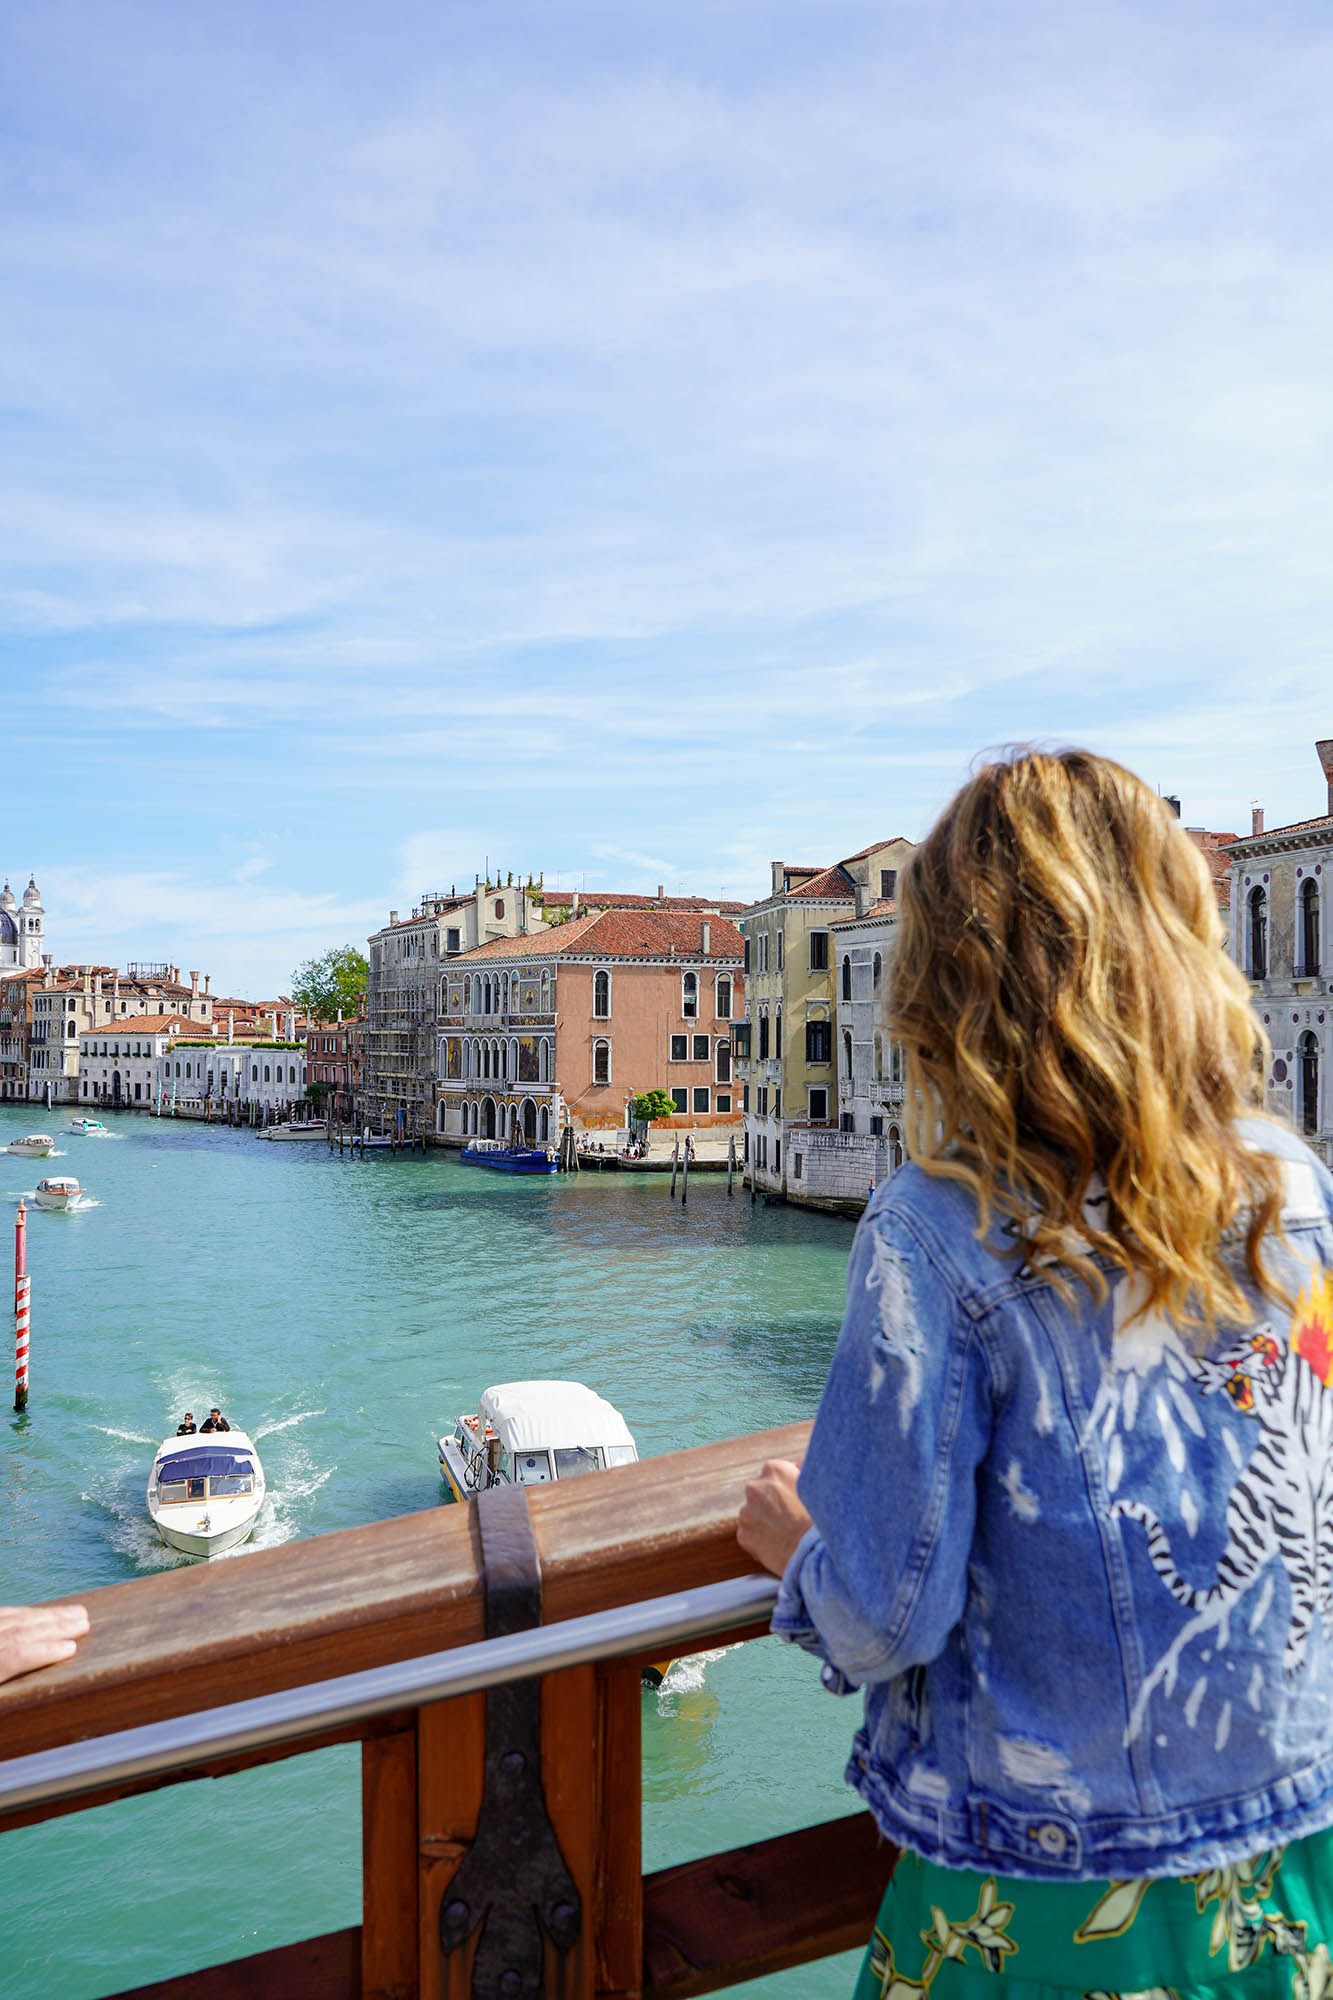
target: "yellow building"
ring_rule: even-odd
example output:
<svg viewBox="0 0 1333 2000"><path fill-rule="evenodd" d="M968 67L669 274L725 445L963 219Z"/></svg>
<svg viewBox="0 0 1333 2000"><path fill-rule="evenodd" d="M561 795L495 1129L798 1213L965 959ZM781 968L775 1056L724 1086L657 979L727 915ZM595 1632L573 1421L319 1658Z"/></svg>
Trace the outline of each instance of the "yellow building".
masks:
<svg viewBox="0 0 1333 2000"><path fill-rule="evenodd" d="M898 873L914 845L902 836L873 844L831 866L812 867L773 862L771 894L746 910L740 926L745 940L746 1019L737 1036L737 1071L742 1087L746 1170L755 1189L801 1200L803 1187L790 1172L792 1141L807 1133L836 1133L839 1125L838 1036L834 925L894 897Z"/></svg>

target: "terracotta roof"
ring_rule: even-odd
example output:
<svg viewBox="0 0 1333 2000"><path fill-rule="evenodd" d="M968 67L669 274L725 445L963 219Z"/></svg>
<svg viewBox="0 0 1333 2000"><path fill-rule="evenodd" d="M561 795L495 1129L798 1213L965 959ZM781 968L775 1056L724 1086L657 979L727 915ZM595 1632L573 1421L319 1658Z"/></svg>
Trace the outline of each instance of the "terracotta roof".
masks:
<svg viewBox="0 0 1333 2000"><path fill-rule="evenodd" d="M1292 834L1329 828L1333 829L1333 814L1326 814L1311 819L1273 828L1267 828L1260 834L1248 836L1235 836L1236 841L1240 844L1246 845Z"/></svg>
<svg viewBox="0 0 1333 2000"><path fill-rule="evenodd" d="M874 919L884 919L896 915L899 907L896 898L878 900L872 904L863 915L839 919L829 927L835 929L847 928Z"/></svg>
<svg viewBox="0 0 1333 2000"><path fill-rule="evenodd" d="M905 836L893 836L888 839L876 841L854 854L843 858L844 866L849 862L866 859L870 854L893 845L913 845Z"/></svg>
<svg viewBox="0 0 1333 2000"><path fill-rule="evenodd" d="M201 1024L173 1013L165 1014L131 1015L116 1017L106 1022L82 1031L84 1035L103 1037L109 1035L170 1033L180 1030L197 1034Z"/></svg>
<svg viewBox="0 0 1333 2000"><path fill-rule="evenodd" d="M835 865L798 884L794 883L786 893L792 896L845 900L855 896L855 882L841 863Z"/></svg>
<svg viewBox="0 0 1333 2000"><path fill-rule="evenodd" d="M742 901L717 899L703 896L655 896L622 892L538 891L542 903L557 908L570 908L577 893L581 910L638 909L671 912L696 912L702 914L712 911L724 916L741 913L748 905Z"/></svg>
<svg viewBox="0 0 1333 2000"><path fill-rule="evenodd" d="M659 909L615 908L591 913L525 937L496 939L459 957L466 966L480 960L523 958L533 956L590 958L703 959L701 922L709 923L709 960L743 960L743 940L737 926L721 914L704 917Z"/></svg>

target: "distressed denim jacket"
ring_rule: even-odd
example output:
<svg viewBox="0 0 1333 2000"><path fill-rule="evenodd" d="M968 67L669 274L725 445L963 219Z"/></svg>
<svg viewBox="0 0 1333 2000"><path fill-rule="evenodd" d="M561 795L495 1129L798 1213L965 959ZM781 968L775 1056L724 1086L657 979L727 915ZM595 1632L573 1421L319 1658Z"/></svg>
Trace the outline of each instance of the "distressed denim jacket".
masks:
<svg viewBox="0 0 1333 2000"><path fill-rule="evenodd" d="M1201 1356L1162 1318L1129 1325L1132 1284L1114 1277L1106 1305L1065 1306L1040 1272L1021 1267L1001 1226L981 1242L971 1195L910 1165L875 1195L854 1239L844 1324L799 1484L812 1521L783 1578L773 1629L822 1657L830 1690L865 1689L865 1713L846 1774L889 1838L943 1864L1042 1879L1195 1874L1333 1824L1333 1180L1295 1136L1256 1122L1246 1136L1284 1158L1286 1247L1266 1254L1299 1303L1293 1313L1255 1296L1253 1325L1219 1334Z"/></svg>

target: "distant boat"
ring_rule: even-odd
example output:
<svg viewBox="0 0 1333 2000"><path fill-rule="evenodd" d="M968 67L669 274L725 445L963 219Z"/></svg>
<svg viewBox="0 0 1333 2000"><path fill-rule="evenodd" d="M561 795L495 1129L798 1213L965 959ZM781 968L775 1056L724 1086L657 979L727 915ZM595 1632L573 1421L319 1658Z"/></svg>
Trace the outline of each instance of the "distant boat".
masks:
<svg viewBox="0 0 1333 2000"><path fill-rule="evenodd" d="M39 1181L32 1197L35 1206L45 1209L68 1209L78 1206L85 1197L78 1180L71 1176L57 1176Z"/></svg>
<svg viewBox="0 0 1333 2000"><path fill-rule="evenodd" d="M87 1136L105 1136L107 1129L101 1121L84 1117L71 1120L70 1132Z"/></svg>
<svg viewBox="0 0 1333 2000"><path fill-rule="evenodd" d="M156 1453L147 1488L147 1510L162 1541L181 1553L208 1558L238 1546L251 1536L266 1495L265 1477L253 1442L244 1431L235 1430L166 1438Z"/></svg>
<svg viewBox="0 0 1333 2000"><path fill-rule="evenodd" d="M55 1141L50 1135L34 1133L13 1141L6 1147L9 1154L27 1157L43 1157L51 1154L55 1149Z"/></svg>
<svg viewBox="0 0 1333 2000"><path fill-rule="evenodd" d="M558 1170L558 1160L553 1150L538 1146L506 1146L500 1141L474 1140L462 1148L460 1159L463 1164L482 1167L492 1171L528 1175L555 1174Z"/></svg>

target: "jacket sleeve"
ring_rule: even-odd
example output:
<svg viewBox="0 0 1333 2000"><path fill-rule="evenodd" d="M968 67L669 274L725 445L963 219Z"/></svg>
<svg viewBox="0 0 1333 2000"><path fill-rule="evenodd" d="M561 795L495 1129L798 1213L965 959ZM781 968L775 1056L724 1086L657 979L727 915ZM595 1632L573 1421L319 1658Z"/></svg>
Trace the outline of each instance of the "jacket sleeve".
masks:
<svg viewBox="0 0 1333 2000"><path fill-rule="evenodd" d="M815 1524L798 1547L783 1577L772 1629L825 1660L824 1684L836 1692L887 1679L936 1657L963 1610L976 1507L976 1472L989 1444L991 1406L989 1371L954 1285L892 1208L870 1209L853 1243L844 1323L800 1477L799 1493Z"/></svg>

